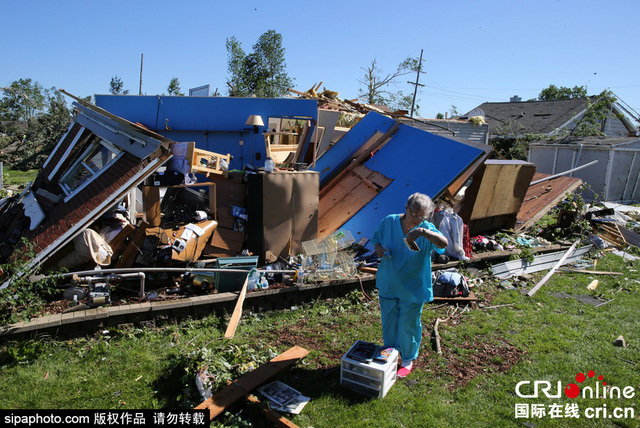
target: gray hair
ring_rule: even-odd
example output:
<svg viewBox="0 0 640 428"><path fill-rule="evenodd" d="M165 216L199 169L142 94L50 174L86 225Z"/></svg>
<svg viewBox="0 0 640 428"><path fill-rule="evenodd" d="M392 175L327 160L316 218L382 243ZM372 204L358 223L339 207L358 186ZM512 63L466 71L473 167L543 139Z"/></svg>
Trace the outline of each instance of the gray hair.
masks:
<svg viewBox="0 0 640 428"><path fill-rule="evenodd" d="M430 217L435 209L435 205L429 196L418 192L413 194L408 198L406 206L412 209L424 212L427 212Z"/></svg>

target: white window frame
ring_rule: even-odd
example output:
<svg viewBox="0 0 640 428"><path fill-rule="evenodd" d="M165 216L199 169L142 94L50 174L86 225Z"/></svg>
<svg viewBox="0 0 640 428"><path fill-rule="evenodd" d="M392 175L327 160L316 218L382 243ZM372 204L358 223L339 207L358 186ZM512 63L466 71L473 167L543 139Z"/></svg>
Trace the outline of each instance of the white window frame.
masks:
<svg viewBox="0 0 640 428"><path fill-rule="evenodd" d="M105 140L96 134L92 134L98 139L85 149L79 157L65 173L58 182L64 193L67 195L64 200L66 202L72 198L78 193L92 182L119 159L126 153L120 148ZM87 156L95 149L97 145L102 145L116 155L111 160L100 169L95 171L85 162ZM91 176L79 186L73 189L70 188L65 182L76 170L81 164L85 169L91 173Z"/></svg>

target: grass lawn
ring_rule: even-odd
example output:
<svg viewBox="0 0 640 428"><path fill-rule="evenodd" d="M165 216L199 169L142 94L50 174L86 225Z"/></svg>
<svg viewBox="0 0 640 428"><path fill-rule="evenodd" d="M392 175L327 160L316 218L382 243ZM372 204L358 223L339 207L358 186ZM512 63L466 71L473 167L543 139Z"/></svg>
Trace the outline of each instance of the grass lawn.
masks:
<svg viewBox="0 0 640 428"><path fill-rule="evenodd" d="M25 171L13 169L11 169L5 166L3 170L3 186L16 185L25 185L31 181L35 180L39 170L29 170Z"/></svg>
<svg viewBox="0 0 640 428"><path fill-rule="evenodd" d="M597 263L597 270L624 272L621 276L558 272L532 298L524 295L546 272L538 273L516 290L505 290L489 276L474 290L482 302L474 308L426 306L422 316L423 340L419 360L411 376L396 382L384 399L369 398L339 386L340 358L357 339L381 343L379 308L375 293L354 292L341 299L320 299L297 308L255 314L245 312L234 339L222 339L228 319L214 316L144 329L129 326L98 333L93 337L64 341L43 337L25 342L0 344L0 408L97 408L101 409L190 408L202 401L194 385L194 369L206 363L220 386L248 369L251 362L259 364L296 344L312 352L295 367L278 378L312 399L300 414L288 418L301 427L323 427L578 426L639 426L640 336L638 317L640 313L640 278L638 262L631 264L606 251ZM256 410L242 402L214 421L215 426L271 426ZM566 397L564 387L575 382L583 392L598 386L601 394L605 383L607 387L629 388L633 397ZM549 398L541 391L536 398L517 397L516 384L527 381L519 390L522 395L534 395L533 381L548 381L550 396L557 393L559 381L561 396ZM594 296L609 303L597 307L579 300L554 296L553 292ZM434 353L430 337L436 317L448 320L439 324L442 354ZM623 335L627 347L613 346L614 339ZM516 407L529 412L529 417L516 418ZM586 289L593 279L600 280L596 291ZM532 409L544 409L544 417L531 416ZM575 381L579 372L587 375L583 382ZM626 409L626 417L619 417L617 408Z"/></svg>

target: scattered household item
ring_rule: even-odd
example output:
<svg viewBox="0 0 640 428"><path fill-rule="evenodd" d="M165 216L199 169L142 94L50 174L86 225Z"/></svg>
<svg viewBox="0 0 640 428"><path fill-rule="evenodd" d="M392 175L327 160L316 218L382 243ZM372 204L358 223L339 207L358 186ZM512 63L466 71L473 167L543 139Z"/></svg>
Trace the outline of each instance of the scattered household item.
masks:
<svg viewBox="0 0 640 428"><path fill-rule="evenodd" d="M215 287L218 292L231 292L240 291L249 272L257 267L258 260L258 256L240 256L236 257L219 257L213 266L218 269L239 269L246 270L248 273L236 272L216 272L215 277ZM260 282L258 277L257 288L260 288Z"/></svg>
<svg viewBox="0 0 640 428"><path fill-rule="evenodd" d="M386 348L371 343L358 340L354 344L342 357L341 362L340 384L345 387L354 391L377 398L383 398L387 393L396 380L398 357L398 351L392 348Z"/></svg>
<svg viewBox="0 0 640 428"><path fill-rule="evenodd" d="M299 414L304 406L310 401L310 398L303 395L298 391L282 382L276 380L268 384L258 388L258 392L268 399L271 404L271 408L275 410L293 414Z"/></svg>

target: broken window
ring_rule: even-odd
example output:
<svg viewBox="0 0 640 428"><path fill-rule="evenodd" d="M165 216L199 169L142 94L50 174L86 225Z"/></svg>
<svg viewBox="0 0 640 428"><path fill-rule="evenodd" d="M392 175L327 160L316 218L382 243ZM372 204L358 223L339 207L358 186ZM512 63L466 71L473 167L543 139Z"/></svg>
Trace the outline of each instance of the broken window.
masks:
<svg viewBox="0 0 640 428"><path fill-rule="evenodd" d="M93 135L90 140L88 148L80 155L60 181L60 185L64 192L68 196L74 193L85 185L109 166L111 165L122 151L112 144Z"/></svg>

